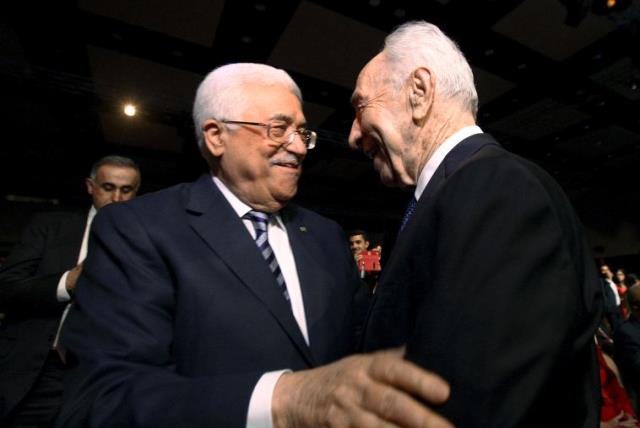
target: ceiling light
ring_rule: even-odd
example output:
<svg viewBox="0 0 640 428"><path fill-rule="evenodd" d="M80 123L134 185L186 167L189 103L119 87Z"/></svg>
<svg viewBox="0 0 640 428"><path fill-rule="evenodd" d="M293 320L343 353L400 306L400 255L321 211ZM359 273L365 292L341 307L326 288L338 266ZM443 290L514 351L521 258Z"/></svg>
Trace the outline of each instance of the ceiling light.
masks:
<svg viewBox="0 0 640 428"><path fill-rule="evenodd" d="M137 114L137 110L136 106L130 103L124 105L123 111L126 116L132 117L136 115Z"/></svg>

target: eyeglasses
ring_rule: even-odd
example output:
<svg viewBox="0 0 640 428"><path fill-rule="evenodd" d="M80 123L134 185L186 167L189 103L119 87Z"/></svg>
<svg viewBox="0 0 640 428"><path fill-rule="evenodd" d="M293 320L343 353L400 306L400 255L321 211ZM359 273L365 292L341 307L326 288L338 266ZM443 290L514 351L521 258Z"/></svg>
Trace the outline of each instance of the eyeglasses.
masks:
<svg viewBox="0 0 640 428"><path fill-rule="evenodd" d="M285 147L293 143L296 135L299 135L303 143L308 150L315 148L317 137L316 132L301 127L288 132L291 127L289 123L275 120L268 123L250 122L246 121L220 120L221 122L229 124L246 125L265 127L269 138L274 141L284 145Z"/></svg>

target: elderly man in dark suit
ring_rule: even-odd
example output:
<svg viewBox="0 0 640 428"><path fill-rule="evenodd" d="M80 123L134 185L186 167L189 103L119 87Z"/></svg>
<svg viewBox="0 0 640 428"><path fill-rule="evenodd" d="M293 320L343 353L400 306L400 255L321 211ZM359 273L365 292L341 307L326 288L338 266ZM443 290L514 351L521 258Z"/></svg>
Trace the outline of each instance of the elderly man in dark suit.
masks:
<svg viewBox="0 0 640 428"><path fill-rule="evenodd" d="M383 418L411 427L436 426L443 420L419 404L412 396L441 402L448 390L443 381L390 352L350 357L322 367L317 366L336 361L354 350L352 303L359 282L342 230L336 223L288 202L295 195L304 157L316 143L316 134L306 128L299 89L286 72L261 64L229 64L212 71L199 86L194 105L194 122L200 148L211 170L194 183L180 185L102 210L94 224L89 252L74 305L63 333L63 345L77 357L77 366L71 375L58 426L168 427L325 426L350 420L368 423Z"/></svg>
<svg viewBox="0 0 640 428"><path fill-rule="evenodd" d="M12 251L0 271L0 310L5 316L0 327L0 425L7 427L18 426L50 426L62 403L62 376L65 370L58 353L52 349L64 309L72 297L86 254L88 230L96 211L108 204L131 199L135 196L140 184L139 167L130 159L118 156L107 156L95 163L86 181L87 191L91 195L93 204L88 213L60 212L37 215L26 228L20 241Z"/></svg>
<svg viewBox="0 0 640 428"><path fill-rule="evenodd" d="M601 316L601 286L578 221L565 195L550 176L533 164L507 151L476 125L477 97L471 69L458 47L435 26L422 21L404 24L386 38L384 49L366 65L360 73L352 99L356 111L349 142L369 155L384 184L413 188L412 198L395 246L381 276L365 331L366 351L406 344L407 358L442 376L451 386L451 397L438 411L459 427L534 427L551 426L596 427L599 422L599 392L593 336Z"/></svg>

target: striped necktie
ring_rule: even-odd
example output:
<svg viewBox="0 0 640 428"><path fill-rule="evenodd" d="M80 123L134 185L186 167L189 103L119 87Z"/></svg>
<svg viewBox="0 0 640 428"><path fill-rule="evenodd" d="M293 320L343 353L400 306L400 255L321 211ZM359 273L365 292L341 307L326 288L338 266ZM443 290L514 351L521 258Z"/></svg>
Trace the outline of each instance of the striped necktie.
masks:
<svg viewBox="0 0 640 428"><path fill-rule="evenodd" d="M406 225L413 214L417 206L417 201L415 197L416 196L412 196L411 200L408 205L404 215L403 216L401 224L400 231L402 231Z"/></svg>
<svg viewBox="0 0 640 428"><path fill-rule="evenodd" d="M267 229L269 218L269 214L256 211L251 211L243 217L250 219L256 232L255 241L257 246L268 265L275 278L277 283L281 290L285 299L288 301L290 300L284 279L276 258L275 254L268 241Z"/></svg>

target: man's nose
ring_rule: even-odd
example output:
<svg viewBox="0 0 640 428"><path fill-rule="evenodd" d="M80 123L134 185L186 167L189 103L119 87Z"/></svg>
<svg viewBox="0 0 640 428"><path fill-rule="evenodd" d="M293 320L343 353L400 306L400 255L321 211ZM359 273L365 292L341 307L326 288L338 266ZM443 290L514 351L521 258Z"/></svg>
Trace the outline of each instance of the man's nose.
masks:
<svg viewBox="0 0 640 428"><path fill-rule="evenodd" d="M111 198L112 202L119 202L123 201L124 194L118 189L117 189L112 192L112 196Z"/></svg>
<svg viewBox="0 0 640 428"><path fill-rule="evenodd" d="M303 156L305 156L308 150L306 144L304 143L302 135L297 131L292 134L292 139L290 143L285 144L285 149L290 152Z"/></svg>
<svg viewBox="0 0 640 428"><path fill-rule="evenodd" d="M361 142L362 134L361 130L360 125L357 118L354 118L350 132L348 140L349 146L353 149L361 149Z"/></svg>

